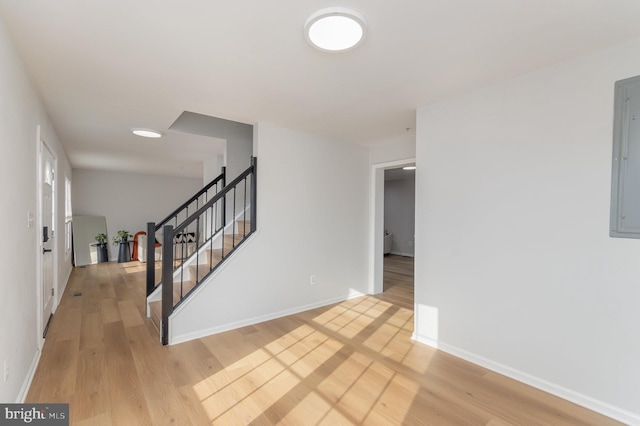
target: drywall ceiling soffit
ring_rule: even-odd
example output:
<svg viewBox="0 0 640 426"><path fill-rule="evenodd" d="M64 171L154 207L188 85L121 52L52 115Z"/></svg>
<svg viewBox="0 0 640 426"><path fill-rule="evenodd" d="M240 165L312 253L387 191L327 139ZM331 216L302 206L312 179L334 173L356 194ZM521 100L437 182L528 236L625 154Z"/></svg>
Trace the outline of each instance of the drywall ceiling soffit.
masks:
<svg viewBox="0 0 640 426"><path fill-rule="evenodd" d="M248 124L192 112L184 111L180 115L170 127L171 130L192 134L222 139L229 141L239 137L252 140L253 136L253 125Z"/></svg>

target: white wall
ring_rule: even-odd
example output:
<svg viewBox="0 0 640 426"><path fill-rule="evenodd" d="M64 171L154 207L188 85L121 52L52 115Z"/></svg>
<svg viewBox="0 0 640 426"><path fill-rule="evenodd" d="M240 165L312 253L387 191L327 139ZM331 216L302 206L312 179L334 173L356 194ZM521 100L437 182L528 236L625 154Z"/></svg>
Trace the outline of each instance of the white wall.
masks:
<svg viewBox="0 0 640 426"><path fill-rule="evenodd" d="M399 160L403 160L415 157L416 149L415 133L408 133L405 137L401 138L396 141L374 146L370 148L370 163L373 164L393 162Z"/></svg>
<svg viewBox="0 0 640 426"><path fill-rule="evenodd" d="M258 167L258 232L220 272L214 280L203 287L200 294L178 309L171 330L174 342L188 339L337 301L367 292L368 240L368 173L369 151L364 147L332 141L323 137L302 133L261 123L256 128ZM311 274L316 275L317 284L309 285Z"/></svg>
<svg viewBox="0 0 640 426"><path fill-rule="evenodd" d="M227 168L227 181L230 182L251 165L250 159L252 155L253 141L253 127L252 125L186 111L171 125L171 129L188 133L197 134L209 137L226 140L224 160ZM210 165L205 162L205 170ZM219 170L214 176L218 176Z"/></svg>
<svg viewBox="0 0 640 426"><path fill-rule="evenodd" d="M124 229L133 234L139 231L146 231L147 222L153 221L158 222L168 215L202 188L202 181L198 179L91 170L74 169L74 180L72 189L73 211L74 215L99 216L106 216L109 242L118 230ZM116 261L118 253L117 248L111 244L109 250L110 260Z"/></svg>
<svg viewBox="0 0 640 426"><path fill-rule="evenodd" d="M417 117L417 202L415 294L416 300L416 338L552 391L630 423L640 424L640 241L608 237L611 169L613 97L614 82L640 73L640 39L517 78L457 98L420 108Z"/></svg>
<svg viewBox="0 0 640 426"><path fill-rule="evenodd" d="M237 123L237 125L229 126L230 128L225 148L226 183L229 184L244 171L251 166L251 159L253 155L254 133L253 126ZM244 190L244 186L239 186L236 191L235 204L235 212L244 209L244 201L245 195ZM227 197L227 217L233 217L234 205L231 197Z"/></svg>
<svg viewBox="0 0 640 426"><path fill-rule="evenodd" d="M203 180L202 185L203 187L212 181L219 176L224 165L224 157L221 155L208 159L205 159L203 163Z"/></svg>
<svg viewBox="0 0 640 426"><path fill-rule="evenodd" d="M225 151L225 162L227 169L227 182L231 182L251 165L251 158L253 154L253 126L243 125L238 127L233 135L228 135Z"/></svg>
<svg viewBox="0 0 640 426"><path fill-rule="evenodd" d="M415 213L415 173L411 172L407 172L411 177L399 179L389 179L384 181L384 225L385 229L392 234L393 243L391 253L406 256L414 256Z"/></svg>
<svg viewBox="0 0 640 426"><path fill-rule="evenodd" d="M0 138L3 154L0 158L0 174L1 196L0 223L4 224L3 237L4 243L0 245L0 269L3 275L0 285L0 369L7 360L9 364L9 380L5 383L0 382L0 402L22 402L39 356L39 347L42 342L38 324L38 312L39 308L37 295L38 279L36 260L40 255L39 246L41 232L38 227L37 206L37 146L37 126L41 125L42 137L56 153L58 174L56 188L58 203L56 226L58 233L55 245L57 264L57 301L62 293L71 270L70 257L64 257L64 175L71 177L71 169L47 115L6 32L4 24L0 19L0 114ZM34 214L34 226L27 228L27 213Z"/></svg>

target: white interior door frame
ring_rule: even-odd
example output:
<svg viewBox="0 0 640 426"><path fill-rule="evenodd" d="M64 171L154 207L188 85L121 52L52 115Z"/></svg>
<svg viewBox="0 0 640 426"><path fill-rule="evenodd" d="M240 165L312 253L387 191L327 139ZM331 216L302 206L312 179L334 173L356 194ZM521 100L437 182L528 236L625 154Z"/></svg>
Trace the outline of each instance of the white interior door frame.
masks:
<svg viewBox="0 0 640 426"><path fill-rule="evenodd" d="M377 294L383 292L384 252L384 170L391 169L415 164L416 160L414 157L395 161L373 164L371 168L370 220L369 269L369 294Z"/></svg>
<svg viewBox="0 0 640 426"><path fill-rule="evenodd" d="M36 273L37 277L36 286L37 332L38 346L41 350L44 340L43 336L45 325L45 319L43 314L44 306L43 281L43 247L44 249L42 229L44 225L43 213L44 209L43 202L43 194L44 190L43 179L43 172L44 150L48 150L53 159L52 163L52 167L54 175L53 208L53 217L57 220L56 212L58 211L57 206L59 197L56 190L57 182L57 157L55 152L46 142L42 134L41 126L37 124L37 136L36 140L37 146L37 195L36 246L35 250L36 260ZM53 239L53 278L52 287L54 291L53 303L51 313L55 312L58 302L58 244L57 239ZM55 231L59 230L54 226Z"/></svg>

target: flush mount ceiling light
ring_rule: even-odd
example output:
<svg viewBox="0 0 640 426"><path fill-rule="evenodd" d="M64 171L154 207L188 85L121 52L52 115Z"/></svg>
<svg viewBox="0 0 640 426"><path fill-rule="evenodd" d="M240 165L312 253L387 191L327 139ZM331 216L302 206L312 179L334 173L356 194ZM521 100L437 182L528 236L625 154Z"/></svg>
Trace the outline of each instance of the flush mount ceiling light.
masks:
<svg viewBox="0 0 640 426"><path fill-rule="evenodd" d="M154 130L149 129L145 129L137 128L136 129L132 129L132 133L138 136L140 136L150 138L158 138L162 137L162 133Z"/></svg>
<svg viewBox="0 0 640 426"><path fill-rule="evenodd" d="M406 166L402 168L404 169L402 170L416 170L416 166Z"/></svg>
<svg viewBox="0 0 640 426"><path fill-rule="evenodd" d="M327 52L344 52L355 48L362 43L365 37L367 27L363 16L352 10L340 7L333 7L320 10L311 15L307 20L305 24L305 39L315 48Z"/></svg>

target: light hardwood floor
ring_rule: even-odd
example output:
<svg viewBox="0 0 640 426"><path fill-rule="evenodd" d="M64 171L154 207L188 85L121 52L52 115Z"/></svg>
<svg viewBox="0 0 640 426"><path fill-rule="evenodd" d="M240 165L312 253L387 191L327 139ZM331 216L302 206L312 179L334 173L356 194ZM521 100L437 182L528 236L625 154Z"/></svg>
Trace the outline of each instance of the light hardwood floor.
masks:
<svg viewBox="0 0 640 426"><path fill-rule="evenodd" d="M413 319L413 259L392 256L385 258L385 292L378 296L368 296L169 347L160 346L155 328L144 315L144 273L141 264L102 264L75 269L49 329L40 363L26 401L30 402L70 402L71 425L203 425L207 424L366 425L613 425L619 423L485 369L412 341Z"/></svg>

